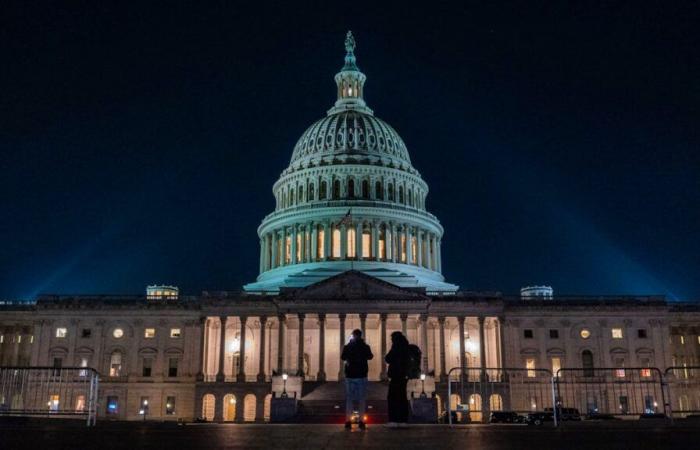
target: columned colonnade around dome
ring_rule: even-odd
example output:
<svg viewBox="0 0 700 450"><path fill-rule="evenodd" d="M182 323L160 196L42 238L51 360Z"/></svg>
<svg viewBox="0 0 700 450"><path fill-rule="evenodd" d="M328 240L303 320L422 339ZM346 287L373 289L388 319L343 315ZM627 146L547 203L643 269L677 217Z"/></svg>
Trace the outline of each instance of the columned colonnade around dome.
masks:
<svg viewBox="0 0 700 450"><path fill-rule="evenodd" d="M276 268L296 264L341 260L357 260L411 264L441 273L440 235L406 223L387 222L378 220L364 220L352 218L351 223L347 224L342 220L309 221L305 223L285 226L265 234L260 240L261 253L260 266L260 273Z"/></svg>

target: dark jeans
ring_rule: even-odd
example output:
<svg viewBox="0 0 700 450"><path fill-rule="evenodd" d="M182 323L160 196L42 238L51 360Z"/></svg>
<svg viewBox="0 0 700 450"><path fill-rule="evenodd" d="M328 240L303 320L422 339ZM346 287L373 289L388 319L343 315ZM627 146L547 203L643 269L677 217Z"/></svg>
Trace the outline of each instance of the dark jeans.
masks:
<svg viewBox="0 0 700 450"><path fill-rule="evenodd" d="M389 422L395 422L404 423L408 422L409 412L409 403L407 397L407 379L404 378L390 379L388 394L388 410Z"/></svg>

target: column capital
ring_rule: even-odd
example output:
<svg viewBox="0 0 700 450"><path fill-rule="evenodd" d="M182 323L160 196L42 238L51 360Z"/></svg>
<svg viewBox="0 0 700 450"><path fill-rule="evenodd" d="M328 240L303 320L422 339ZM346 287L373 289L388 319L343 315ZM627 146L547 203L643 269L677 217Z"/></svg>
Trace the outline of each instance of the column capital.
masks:
<svg viewBox="0 0 700 450"><path fill-rule="evenodd" d="M420 320L423 322L427 322L429 316L428 313L421 313L419 316Z"/></svg>
<svg viewBox="0 0 700 450"><path fill-rule="evenodd" d="M359 313L359 317L361 320L365 320L367 318L367 314L365 313L361 313L360 315Z"/></svg>
<svg viewBox="0 0 700 450"><path fill-rule="evenodd" d="M326 318L326 314L324 313L319 313L318 316L318 320L321 322L325 322Z"/></svg>
<svg viewBox="0 0 700 450"><path fill-rule="evenodd" d="M248 317L245 315L239 315L239 319L243 325L244 324L248 322L247 321Z"/></svg>
<svg viewBox="0 0 700 450"><path fill-rule="evenodd" d="M206 316L200 316L199 319L199 323L203 325L206 324L206 323L208 319Z"/></svg>
<svg viewBox="0 0 700 450"><path fill-rule="evenodd" d="M299 320L303 321L305 319L306 315L305 313L297 313L297 316Z"/></svg>
<svg viewBox="0 0 700 450"><path fill-rule="evenodd" d="M222 324L226 324L227 320L227 316L220 316L219 318Z"/></svg>
<svg viewBox="0 0 700 450"><path fill-rule="evenodd" d="M344 322L346 318L346 314L344 313L340 313L342 314L338 314L339 318L342 322Z"/></svg>
<svg viewBox="0 0 700 450"><path fill-rule="evenodd" d="M465 317L463 316L458 316L457 319L460 324L464 324L465 321Z"/></svg>
<svg viewBox="0 0 700 450"><path fill-rule="evenodd" d="M477 317L478 321L478 322L480 326L484 324L485 318L484 316L479 316Z"/></svg>
<svg viewBox="0 0 700 450"><path fill-rule="evenodd" d="M408 317L408 314L403 313L399 315L401 316L400 317L401 321L406 321Z"/></svg>
<svg viewBox="0 0 700 450"><path fill-rule="evenodd" d="M439 324L444 325L446 320L446 317L441 315L442 316L438 316L437 319Z"/></svg>
<svg viewBox="0 0 700 450"><path fill-rule="evenodd" d="M261 326L261 328L264 327L267 321L267 316L260 316L259 319Z"/></svg>
<svg viewBox="0 0 700 450"><path fill-rule="evenodd" d="M278 320L281 322L285 322L286 320L286 314L278 314Z"/></svg>
<svg viewBox="0 0 700 450"><path fill-rule="evenodd" d="M381 313L379 316L381 321L384 322L387 320L388 316L388 314L386 313Z"/></svg>

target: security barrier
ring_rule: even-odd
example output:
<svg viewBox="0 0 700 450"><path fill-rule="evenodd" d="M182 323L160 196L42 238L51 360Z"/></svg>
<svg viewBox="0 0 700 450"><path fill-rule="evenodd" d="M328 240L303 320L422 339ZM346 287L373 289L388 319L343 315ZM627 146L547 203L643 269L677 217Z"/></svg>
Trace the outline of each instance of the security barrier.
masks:
<svg viewBox="0 0 700 450"><path fill-rule="evenodd" d="M0 367L0 415L11 416L77 417L85 417L88 426L95 425L96 419L99 377L97 372L91 368L23 367Z"/></svg>
<svg viewBox="0 0 700 450"><path fill-rule="evenodd" d="M512 411L523 415L535 411L542 411L547 408L553 408L552 373L547 369L497 368L468 368L462 369L457 367L450 370L448 374L448 396L446 404L447 421L450 425L454 422L463 423L488 421L491 411Z"/></svg>
<svg viewBox="0 0 700 450"><path fill-rule="evenodd" d="M677 418L684 418L690 415L700 415L700 366L689 366L673 366L666 369L664 373L664 378L668 386L668 390L670 394L669 402L671 406L672 417Z"/></svg>

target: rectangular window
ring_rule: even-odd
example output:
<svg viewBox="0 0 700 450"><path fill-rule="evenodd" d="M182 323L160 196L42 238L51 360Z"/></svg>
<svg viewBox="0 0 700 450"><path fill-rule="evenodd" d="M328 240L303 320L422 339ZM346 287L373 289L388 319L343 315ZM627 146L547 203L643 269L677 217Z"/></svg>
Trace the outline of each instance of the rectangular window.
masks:
<svg viewBox="0 0 700 450"><path fill-rule="evenodd" d="M624 363L624 359L622 358L616 358L614 362L615 366L619 368L615 370L615 376L618 378L624 378L625 376Z"/></svg>
<svg viewBox="0 0 700 450"><path fill-rule="evenodd" d="M76 409L75 407L76 412L81 412L85 410L85 396L83 395L78 395L76 401Z"/></svg>
<svg viewBox="0 0 700 450"><path fill-rule="evenodd" d="M145 377L150 377L152 373L152 359L150 358L143 358L142 367L142 376Z"/></svg>
<svg viewBox="0 0 700 450"><path fill-rule="evenodd" d="M332 232L332 258L340 258L341 250L341 234L339 229L336 225Z"/></svg>
<svg viewBox="0 0 700 450"><path fill-rule="evenodd" d="M684 345L685 343L685 341L684 336L680 335L682 336L679 336L679 340L681 345Z"/></svg>
<svg viewBox="0 0 700 450"><path fill-rule="evenodd" d="M525 329L524 332L524 338L529 339L533 338L533 330L531 329Z"/></svg>
<svg viewBox="0 0 700 450"><path fill-rule="evenodd" d="M535 364L535 359L533 358L527 358L526 361L527 377L531 377L532 378L536 377Z"/></svg>
<svg viewBox="0 0 700 450"><path fill-rule="evenodd" d="M175 413L175 400L176 400L175 396L167 396L166 401L166 415L174 415Z"/></svg>
<svg viewBox="0 0 700 450"><path fill-rule="evenodd" d="M347 230L347 248L346 255L351 258L356 256L356 237L355 228L351 226Z"/></svg>
<svg viewBox="0 0 700 450"><path fill-rule="evenodd" d="M155 328L145 328L144 333L144 338L148 339L155 338Z"/></svg>
<svg viewBox="0 0 700 450"><path fill-rule="evenodd" d="M81 337L84 338L90 338L91 336L91 329L87 328L83 328L81 331Z"/></svg>
<svg viewBox="0 0 700 450"><path fill-rule="evenodd" d="M647 330L645 329L638 329L638 338L642 339L646 339L647 337Z"/></svg>
<svg viewBox="0 0 700 450"><path fill-rule="evenodd" d="M178 367L178 358L169 358L168 378L169 377L177 377Z"/></svg>
<svg viewBox="0 0 700 450"><path fill-rule="evenodd" d="M118 397L116 396L107 396L106 414L109 415L117 415L119 412L118 401Z"/></svg>
<svg viewBox="0 0 700 450"><path fill-rule="evenodd" d="M170 333L170 337L173 338L180 338L181 336L181 329L179 328L171 328Z"/></svg>
<svg viewBox="0 0 700 450"><path fill-rule="evenodd" d="M56 338L65 338L67 335L67 328L61 327L57 328L56 327L56 332L55 334Z"/></svg>
<svg viewBox="0 0 700 450"><path fill-rule="evenodd" d="M284 263L288 265L291 261L291 236L286 236L285 241Z"/></svg>
<svg viewBox="0 0 700 450"><path fill-rule="evenodd" d="M88 367L88 359L87 357L83 357L81 358L80 367ZM79 372L79 376L83 377L87 376L88 372L87 370L80 370Z"/></svg>
<svg viewBox="0 0 700 450"><path fill-rule="evenodd" d="M626 396L620 396L619 399L619 406L620 414L628 414L629 412L629 408L628 397Z"/></svg>
<svg viewBox="0 0 700 450"><path fill-rule="evenodd" d="M558 373L561 368L561 358L559 357L553 357L552 356L551 361L552 372L555 377L559 377L559 373Z"/></svg>
<svg viewBox="0 0 700 450"><path fill-rule="evenodd" d="M319 229L317 233L317 250L316 259L320 261L323 257L324 253L324 244L325 234L323 229Z"/></svg>
<svg viewBox="0 0 700 450"><path fill-rule="evenodd" d="M651 377L651 369L647 368L644 368L640 370L640 376L646 378Z"/></svg>
<svg viewBox="0 0 700 450"><path fill-rule="evenodd" d="M371 237L370 233L363 233L362 236L362 257L365 258L370 258L371 256L371 251L370 253L371 246L370 241L371 243Z"/></svg>
<svg viewBox="0 0 700 450"><path fill-rule="evenodd" d="M549 332L550 339L557 339L559 338L559 334L557 329L550 329Z"/></svg>
<svg viewBox="0 0 700 450"><path fill-rule="evenodd" d="M61 369L62 365L62 358L58 357L54 357L53 360L53 376L59 376L60 374Z"/></svg>
<svg viewBox="0 0 700 450"><path fill-rule="evenodd" d="M623 332L622 328L612 328L611 332L612 334L612 338L615 339L622 339L623 337Z"/></svg>
<svg viewBox="0 0 700 450"><path fill-rule="evenodd" d="M60 396L55 394L50 396L49 405L49 410L53 412L57 411L59 410Z"/></svg>

